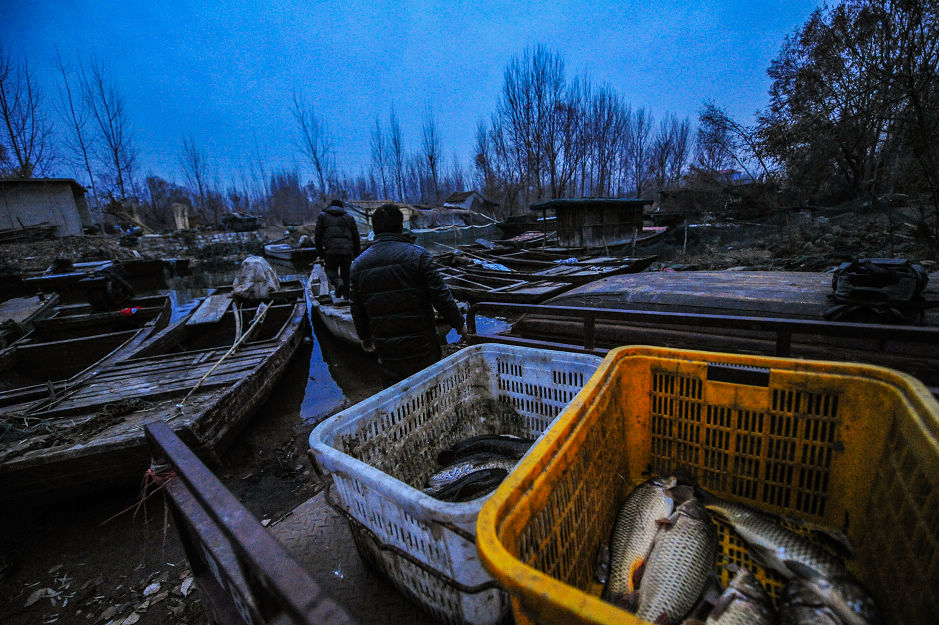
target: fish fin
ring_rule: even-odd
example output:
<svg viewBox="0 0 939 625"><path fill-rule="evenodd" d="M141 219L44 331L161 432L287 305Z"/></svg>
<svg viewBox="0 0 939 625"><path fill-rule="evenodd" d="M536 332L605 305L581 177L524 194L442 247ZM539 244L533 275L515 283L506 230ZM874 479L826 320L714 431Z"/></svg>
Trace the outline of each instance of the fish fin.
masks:
<svg viewBox="0 0 939 625"><path fill-rule="evenodd" d="M666 612L662 612L658 617L656 617L654 621L652 621L653 625L670 625L672 621L669 616Z"/></svg>
<svg viewBox="0 0 939 625"><path fill-rule="evenodd" d="M610 549L608 543L602 543L598 548L595 559L594 575L597 582L604 584L608 581L610 560Z"/></svg>
<svg viewBox="0 0 939 625"><path fill-rule="evenodd" d="M674 501L676 506L695 497L694 489L690 486L686 485L679 485L670 488L665 491Z"/></svg>
<svg viewBox="0 0 939 625"><path fill-rule="evenodd" d="M775 552L771 549L762 546L757 544L748 544L748 552L755 562L765 568L770 569L777 570L775 566Z"/></svg>
<svg viewBox="0 0 939 625"><path fill-rule="evenodd" d="M810 530L811 536L835 555L843 559L855 559L856 555L852 545L846 534L840 531L826 528L814 527Z"/></svg>
<svg viewBox="0 0 939 625"><path fill-rule="evenodd" d="M825 579L825 576L813 568L801 562L789 559L783 561L783 564L796 575L804 579L811 581L820 581Z"/></svg>
<svg viewBox="0 0 939 625"><path fill-rule="evenodd" d="M644 559L638 560L638 564L634 562L630 572L630 577L632 585L632 588L638 588L640 582L645 570L646 564L646 560Z"/></svg>
<svg viewBox="0 0 939 625"><path fill-rule="evenodd" d="M639 594L637 590L618 597L614 604L630 612L634 612L638 609L639 601Z"/></svg>
<svg viewBox="0 0 939 625"><path fill-rule="evenodd" d="M709 615L709 618L713 616L715 620L717 619L722 615L735 599L737 594L732 591L730 592L726 592L722 593L714 604Z"/></svg>
<svg viewBox="0 0 939 625"><path fill-rule="evenodd" d="M676 516L673 514L668 517L664 517L659 519L656 519L655 523L660 526L670 526L675 525L676 519L672 517Z"/></svg>

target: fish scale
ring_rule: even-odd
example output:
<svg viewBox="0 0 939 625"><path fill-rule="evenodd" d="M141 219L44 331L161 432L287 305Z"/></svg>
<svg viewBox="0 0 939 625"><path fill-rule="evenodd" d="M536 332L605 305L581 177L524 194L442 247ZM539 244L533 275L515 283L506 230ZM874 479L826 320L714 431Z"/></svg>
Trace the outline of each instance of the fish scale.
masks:
<svg viewBox="0 0 939 625"><path fill-rule="evenodd" d="M678 506L669 521L671 525L663 526L659 531L645 567L638 593L639 607L636 614L639 618L655 623L677 623L694 606L714 567L718 548L717 532L705 509L697 499L691 499Z"/></svg>
<svg viewBox="0 0 939 625"><path fill-rule="evenodd" d="M845 566L840 559L798 534L781 526L771 517L743 504L723 500L699 490L697 494L707 509L715 513L733 527L735 532L744 540L755 559L765 566L778 572L787 578L792 578L794 573L786 564L787 560L797 562L827 577L839 577L846 574Z"/></svg>
<svg viewBox="0 0 939 625"><path fill-rule="evenodd" d="M712 612L706 620L706 625L768 625L775 622L771 599L755 576L746 569L740 568L736 573L727 588L718 599Z"/></svg>
<svg viewBox="0 0 939 625"><path fill-rule="evenodd" d="M651 549L658 528L657 521L672 514L674 507L674 500L664 491L676 484L675 478L656 478L645 482L634 489L623 503L615 521L610 544L610 564L609 579L602 595L605 600L615 603L620 603L623 597L635 591L633 577L636 570L646 559Z"/></svg>

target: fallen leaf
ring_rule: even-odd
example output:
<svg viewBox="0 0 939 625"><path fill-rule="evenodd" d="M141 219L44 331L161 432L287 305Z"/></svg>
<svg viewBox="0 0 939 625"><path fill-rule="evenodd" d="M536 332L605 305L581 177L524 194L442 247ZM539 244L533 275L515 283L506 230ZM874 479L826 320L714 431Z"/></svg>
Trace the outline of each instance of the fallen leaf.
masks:
<svg viewBox="0 0 939 625"><path fill-rule="evenodd" d="M265 527L266 527L271 523L271 519L267 518L269 519L265 519L261 520L261 525Z"/></svg>
<svg viewBox="0 0 939 625"><path fill-rule="evenodd" d="M140 615L135 612L132 613L121 622L121 625L132 625L136 623L140 620Z"/></svg>
<svg viewBox="0 0 939 625"><path fill-rule="evenodd" d="M187 596L191 592L192 586L194 582L194 578L190 576L186 578L183 582L181 586L181 591L183 596Z"/></svg>
<svg viewBox="0 0 939 625"><path fill-rule="evenodd" d="M115 606L110 606L104 610L99 618L99 619L104 621L109 620L118 612Z"/></svg>
<svg viewBox="0 0 939 625"><path fill-rule="evenodd" d="M151 605L154 605L164 600L169 595L169 591L162 591L155 595L151 599Z"/></svg>
<svg viewBox="0 0 939 625"><path fill-rule="evenodd" d="M50 568L48 571L49 574L53 574L63 568L64 564L57 564Z"/></svg>
<svg viewBox="0 0 939 625"><path fill-rule="evenodd" d="M143 592L143 596L146 597L155 594L160 591L161 587L161 583L152 583L146 587Z"/></svg>
<svg viewBox="0 0 939 625"><path fill-rule="evenodd" d="M149 607L150 607L151 603L149 599L147 599L142 603L135 608L135 612L141 613L146 612Z"/></svg>

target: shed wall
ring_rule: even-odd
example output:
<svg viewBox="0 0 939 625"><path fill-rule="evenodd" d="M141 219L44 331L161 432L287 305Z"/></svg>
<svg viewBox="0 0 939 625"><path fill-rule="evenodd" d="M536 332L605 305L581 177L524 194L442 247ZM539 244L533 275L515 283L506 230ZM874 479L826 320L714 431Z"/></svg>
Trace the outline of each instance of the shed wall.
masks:
<svg viewBox="0 0 939 625"><path fill-rule="evenodd" d="M0 184L0 228L17 228L36 225L46 222L56 225L58 236L82 235L82 221L71 186L67 183L45 183L36 181L33 185L20 183L7 185Z"/></svg>

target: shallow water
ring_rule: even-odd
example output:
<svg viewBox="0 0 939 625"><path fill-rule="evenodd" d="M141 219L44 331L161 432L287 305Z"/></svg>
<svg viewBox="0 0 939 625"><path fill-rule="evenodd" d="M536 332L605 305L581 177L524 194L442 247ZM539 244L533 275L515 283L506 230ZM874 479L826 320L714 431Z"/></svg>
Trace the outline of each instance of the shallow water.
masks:
<svg viewBox="0 0 939 625"><path fill-rule="evenodd" d="M313 426L334 413L368 397L382 388L379 370L375 357L334 338L307 308L313 330L310 340L299 349L283 379L274 390L272 397L262 409L266 419L285 418L299 424ZM173 321L187 314L198 304L198 299L210 293L215 286L231 284L238 270L234 267L231 271L207 272L169 279L167 284L173 307ZM476 316L477 331L483 335L509 329L510 323L501 319ZM306 285L307 274L299 273L279 275L281 281L299 279ZM451 329L446 338L448 343L456 343L459 339L457 332ZM297 402L302 388L302 399Z"/></svg>

